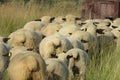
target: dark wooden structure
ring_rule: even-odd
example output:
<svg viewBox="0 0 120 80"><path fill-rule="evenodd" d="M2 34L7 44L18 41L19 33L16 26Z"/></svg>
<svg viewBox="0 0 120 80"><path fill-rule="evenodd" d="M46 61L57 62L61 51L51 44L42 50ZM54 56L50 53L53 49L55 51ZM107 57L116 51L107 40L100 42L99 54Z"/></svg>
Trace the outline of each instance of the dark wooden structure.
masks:
<svg viewBox="0 0 120 80"><path fill-rule="evenodd" d="M120 1L99 1L95 2L84 2L82 3L82 7L81 18L84 19L99 19L97 18L104 19L106 17L111 17L115 18L120 17Z"/></svg>

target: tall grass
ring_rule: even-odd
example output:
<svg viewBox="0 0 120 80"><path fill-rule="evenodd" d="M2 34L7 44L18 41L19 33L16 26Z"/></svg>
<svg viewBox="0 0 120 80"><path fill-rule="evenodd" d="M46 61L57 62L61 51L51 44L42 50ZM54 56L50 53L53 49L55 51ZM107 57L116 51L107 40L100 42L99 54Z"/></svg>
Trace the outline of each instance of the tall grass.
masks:
<svg viewBox="0 0 120 80"><path fill-rule="evenodd" d="M25 5L21 3L16 3L12 2L10 3L6 3L2 5L0 5L0 35L7 36L12 32L21 27L23 27L23 26L26 22L36 19L34 18L39 18L46 15L52 16L56 16L55 17L60 15L64 15L63 16L67 14L80 15L80 8L75 8L75 7L74 3L70 2L60 2L53 5L52 6L44 4L27 4Z"/></svg>
<svg viewBox="0 0 120 80"><path fill-rule="evenodd" d="M39 4L29 4L25 5L22 3L8 3L1 5L0 6L0 35L5 36L7 36L12 32L24 26L26 22L33 20L36 18L41 18L41 17L46 15L58 17L56 16L63 16L68 14L72 14L75 15L80 16L80 12L81 8L78 4L77 8L72 2L61 2L53 4L52 6L44 4L37 5ZM119 49L114 50L114 51L110 49L102 48L101 51L99 60L93 55L90 60L90 65L89 63L88 69L86 75L86 80L120 80L120 75L119 77L120 71L120 56ZM8 80L6 76L7 75L5 75L3 80Z"/></svg>
<svg viewBox="0 0 120 80"><path fill-rule="evenodd" d="M120 80L120 75L119 77L120 71L120 55L119 50L120 52L119 48L117 49L112 49L112 50L108 48L103 47L101 50L100 57L100 58L98 61L95 56L92 56L91 60L90 61L90 65L89 65L86 77L86 80ZM114 45L109 45L112 46ZM111 47L114 48L116 47Z"/></svg>

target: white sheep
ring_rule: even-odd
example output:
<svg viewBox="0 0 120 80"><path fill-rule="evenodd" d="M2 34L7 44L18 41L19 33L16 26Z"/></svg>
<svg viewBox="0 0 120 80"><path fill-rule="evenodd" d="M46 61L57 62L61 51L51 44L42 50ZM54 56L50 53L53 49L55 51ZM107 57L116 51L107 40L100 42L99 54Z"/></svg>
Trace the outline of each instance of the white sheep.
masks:
<svg viewBox="0 0 120 80"><path fill-rule="evenodd" d="M64 26L62 27L67 26L72 24L76 24L76 21L79 20L80 20L80 18L70 14L69 14L67 15L66 15L64 19L66 21L60 25Z"/></svg>
<svg viewBox="0 0 120 80"><path fill-rule="evenodd" d="M47 66L46 69L47 67L48 79L51 80L68 80L69 71L68 70L67 66L64 62L59 59L54 58L50 58L46 60L45 61Z"/></svg>
<svg viewBox="0 0 120 80"><path fill-rule="evenodd" d="M115 40L116 44L116 48L119 48L120 44L119 41L120 43L120 28L115 28L117 29L114 29L111 31L114 35L116 39Z"/></svg>
<svg viewBox="0 0 120 80"><path fill-rule="evenodd" d="M115 18L117 19L113 20L113 25L115 26L119 26L120 24L120 18Z"/></svg>
<svg viewBox="0 0 120 80"><path fill-rule="evenodd" d="M33 49L34 51L38 51L39 44L42 39L42 35L39 34L33 31L28 30L24 29L20 29L10 34L9 36L10 40L9 38L8 43L11 47L21 46L25 46L25 47Z"/></svg>
<svg viewBox="0 0 120 80"><path fill-rule="evenodd" d="M84 24L81 28L82 31L79 30L75 32L71 35L71 38L76 38L80 40L81 40L82 44L83 43L85 51L86 51L91 54L94 48L97 52L99 50L97 50L99 45L98 45L97 41L98 43L97 39L96 30L96 26L95 25L91 23L86 23L88 24Z"/></svg>
<svg viewBox="0 0 120 80"><path fill-rule="evenodd" d="M40 21L46 24L50 23L56 18L54 17L48 16L44 16L40 18Z"/></svg>
<svg viewBox="0 0 120 80"><path fill-rule="evenodd" d="M41 30L43 31L41 31L44 36L48 36L53 34L59 31L60 28L61 30L62 26L56 23L50 23Z"/></svg>
<svg viewBox="0 0 120 80"><path fill-rule="evenodd" d="M64 23L65 21L65 17L63 16L59 16L55 18L53 22L60 24Z"/></svg>
<svg viewBox="0 0 120 80"><path fill-rule="evenodd" d="M97 29L102 29L104 31L102 32L107 32L112 30L110 27L112 23L104 20L103 20L99 22L93 22L93 24L97 26Z"/></svg>
<svg viewBox="0 0 120 80"><path fill-rule="evenodd" d="M73 48L73 46L69 39L67 38L68 37L61 34L58 32L59 33L54 33L56 34L52 35L58 37L61 41L61 46L56 49L56 54L61 54L59 53L67 52L69 50Z"/></svg>
<svg viewBox="0 0 120 80"><path fill-rule="evenodd" d="M61 42L59 38L54 36L47 36L49 37L45 37L41 42L39 45L39 51L41 55L44 59L49 59L47 58L55 57L56 53L57 52L55 52L57 48L61 46Z"/></svg>
<svg viewBox="0 0 120 80"><path fill-rule="evenodd" d="M49 36L45 37L41 42L39 45L39 51L41 55L42 55L44 59L49 59L47 58L55 57L56 54L59 54L65 51L65 52L72 48L72 46L69 40L65 37L61 35L56 33L56 34Z"/></svg>
<svg viewBox="0 0 120 80"><path fill-rule="evenodd" d="M77 74L79 74L79 80L84 80L85 78L85 76L88 64L89 64L89 59L88 55L84 50L76 48L74 48L70 50L66 53L63 53L59 55L57 56L59 56L58 59L59 59L66 63L68 67L69 73L69 78L70 80L74 78L76 75Z"/></svg>
<svg viewBox="0 0 120 80"><path fill-rule="evenodd" d="M42 23L44 22L38 21L29 21L31 22L27 22L24 26L23 28L29 30L37 32L40 34L41 34L41 29L47 24Z"/></svg>
<svg viewBox="0 0 120 80"><path fill-rule="evenodd" d="M59 31L60 34L65 35L69 35L73 33L78 30L79 30L79 27L74 24L70 24L72 25L69 25L62 27Z"/></svg>
<svg viewBox="0 0 120 80"><path fill-rule="evenodd" d="M77 38L67 37L67 38L71 43L74 49L75 48L79 48L83 50L84 50L84 46L82 42L78 39Z"/></svg>
<svg viewBox="0 0 120 80"><path fill-rule="evenodd" d="M16 48L12 48L10 51L10 54L11 56L9 65L7 69L8 75L10 80L31 80L29 79L38 80L46 80L47 75L46 72L46 66L45 62L41 56L41 55L35 52L31 51L27 51L27 48L23 47L14 47Z"/></svg>

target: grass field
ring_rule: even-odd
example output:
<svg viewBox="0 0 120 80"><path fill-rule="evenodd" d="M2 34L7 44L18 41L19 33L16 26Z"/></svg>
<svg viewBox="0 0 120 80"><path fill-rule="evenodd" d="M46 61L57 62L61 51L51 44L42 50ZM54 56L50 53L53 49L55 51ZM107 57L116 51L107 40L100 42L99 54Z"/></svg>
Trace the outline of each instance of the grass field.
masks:
<svg viewBox="0 0 120 80"><path fill-rule="evenodd" d="M81 7L79 6L76 7L73 3L69 2L60 2L51 6L49 5L42 5L32 4L25 5L18 3L9 3L1 5L0 6L0 35L5 36L7 37L10 33L18 29L19 28L23 27L23 26L26 22L36 19L34 18L39 18L46 15L53 16L63 16L67 14L71 14L75 15L80 16L80 11ZM114 50L114 51L110 49L109 50L104 48L101 51L101 56L98 62L96 61L95 56L92 56L90 63L88 67L88 70L86 74L86 80L120 80L120 75L119 77L120 71L120 50L118 49ZM4 77L4 80L7 80L6 74Z"/></svg>
<svg viewBox="0 0 120 80"><path fill-rule="evenodd" d="M1 5L0 6L0 31L1 29L0 33L1 35L6 36L7 36L12 32L21 27L23 27L23 26L26 22L36 19L34 18L39 18L46 15L53 16L60 16L64 15L63 16L67 14L71 14L78 15L79 17L80 13L80 8L76 8L73 4L74 3L68 2L64 2L60 3L61 2L57 3L51 6L47 5L38 5L34 4L30 5L32 4L25 5L18 3L9 3ZM5 32L7 33L4 33Z"/></svg>

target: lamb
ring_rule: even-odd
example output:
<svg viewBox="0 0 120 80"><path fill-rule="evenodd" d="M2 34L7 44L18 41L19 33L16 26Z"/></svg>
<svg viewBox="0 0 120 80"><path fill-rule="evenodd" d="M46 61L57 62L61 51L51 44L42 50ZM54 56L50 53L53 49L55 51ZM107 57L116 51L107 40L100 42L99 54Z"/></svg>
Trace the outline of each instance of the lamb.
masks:
<svg viewBox="0 0 120 80"><path fill-rule="evenodd" d="M10 61L10 62L7 70L8 74L10 80L32 80L30 79L37 80L47 80L46 75L47 75L46 72L46 66L45 62L41 56L41 55L37 53L32 51L28 51L27 48L23 47L15 47L14 49L13 47L10 51L10 56L11 54Z"/></svg>

